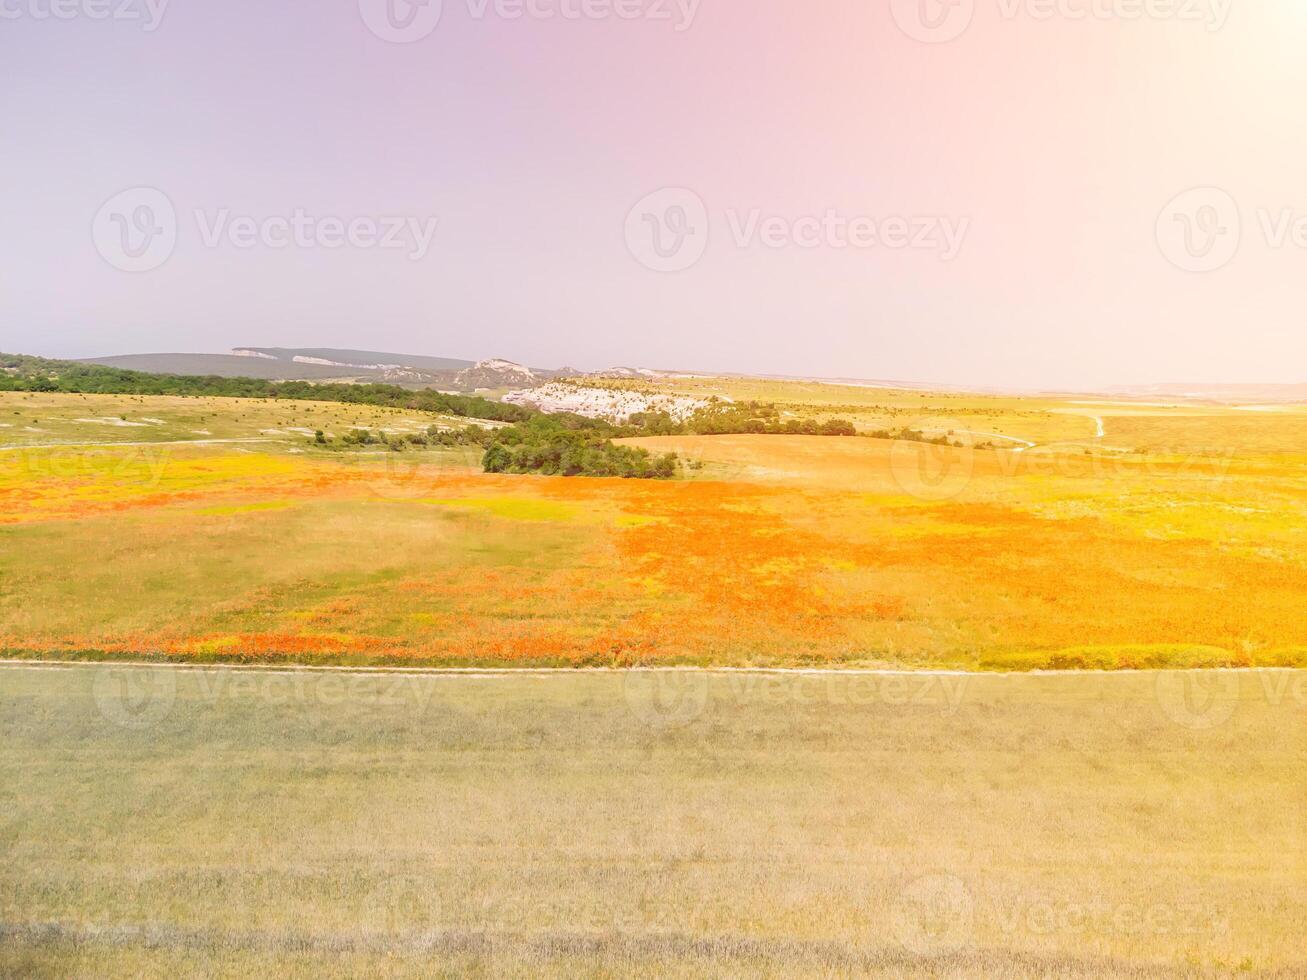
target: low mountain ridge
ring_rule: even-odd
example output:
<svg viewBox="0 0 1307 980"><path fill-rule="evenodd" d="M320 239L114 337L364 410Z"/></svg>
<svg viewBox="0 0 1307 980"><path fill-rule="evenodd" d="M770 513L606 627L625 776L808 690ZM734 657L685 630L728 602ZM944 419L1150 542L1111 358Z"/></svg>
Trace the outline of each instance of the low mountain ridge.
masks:
<svg viewBox="0 0 1307 980"><path fill-rule="evenodd" d="M490 390L502 388L516 389L533 387L540 382L543 373L553 376L553 372L537 372L520 364L503 359L494 358L478 362L473 366L459 372L455 377L456 386L461 390Z"/></svg>
<svg viewBox="0 0 1307 980"><path fill-rule="evenodd" d="M1248 383L1158 383L1160 384L1114 386L1107 389L1107 393L1115 396L1136 397L1162 397L1236 404L1263 403L1286 404L1307 401L1307 383L1272 383L1268 384Z"/></svg>
<svg viewBox="0 0 1307 980"><path fill-rule="evenodd" d="M236 355L365 370L420 369L435 372L458 371L474 366L474 361L460 359L352 349L317 348L236 347L231 352Z"/></svg>
<svg viewBox="0 0 1307 980"><path fill-rule="evenodd" d="M261 357L215 354L155 353L101 357L82 359L78 362L153 374L165 374L215 376L227 378L248 377L263 380L295 380L322 381L342 378L341 369Z"/></svg>
<svg viewBox="0 0 1307 980"><path fill-rule="evenodd" d="M85 358L81 362L149 373L209 376L284 381L387 383L405 387L463 391L529 388L572 372L535 369L504 359L471 360L364 350L325 348L288 348L241 346L226 354L184 353L154 353Z"/></svg>

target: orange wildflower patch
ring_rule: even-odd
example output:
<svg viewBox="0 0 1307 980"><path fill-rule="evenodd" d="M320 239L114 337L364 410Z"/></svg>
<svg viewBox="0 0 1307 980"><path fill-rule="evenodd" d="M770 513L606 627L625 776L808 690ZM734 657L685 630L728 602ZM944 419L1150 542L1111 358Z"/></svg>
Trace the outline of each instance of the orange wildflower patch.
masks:
<svg viewBox="0 0 1307 980"><path fill-rule="evenodd" d="M120 558L146 522L115 526L115 512L159 510L147 525L158 547L128 571L150 589L123 587L131 606L102 603L103 617L68 606L54 565L26 562L7 565L17 599L0 606L0 642L14 649L137 651L200 659L552 664L858 662L945 665L1114 663L1145 666L1189 648L1231 664L1300 657L1306 646L1307 562L1299 525L1285 517L1303 501L1297 482L1211 483L1167 470L1162 490L1126 474L1096 480L979 473L971 494L936 502L897 492L882 470L861 483L828 478L824 488L794 482L624 481L490 475L369 458L340 460L232 455L187 457L144 491L96 474L43 472L0 478L0 521L47 522L92 516L97 550L115 533ZM872 472L880 456L851 441L860 471ZM185 576L222 544L226 550L205 569L220 577ZM158 628L147 636L128 631L157 610ZM781 464L790 442L776 439L762 447Z"/></svg>

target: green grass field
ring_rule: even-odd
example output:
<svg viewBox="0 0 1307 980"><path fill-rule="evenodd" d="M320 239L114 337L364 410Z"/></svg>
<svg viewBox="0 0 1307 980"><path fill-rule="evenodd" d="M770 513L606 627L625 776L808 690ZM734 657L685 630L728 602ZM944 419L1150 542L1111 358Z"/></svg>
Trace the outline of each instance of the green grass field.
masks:
<svg viewBox="0 0 1307 980"><path fill-rule="evenodd" d="M713 383L731 397L770 396L806 412L857 396L876 425L934 425L983 443L1009 432L1007 448L937 447L910 440L749 435L660 437L633 441L658 452L673 450L689 463L674 481L634 481L502 475L481 473L478 447L395 451L340 446L339 436L353 426L410 433L463 421L342 404L199 398L0 393L0 649L14 657L416 665L619 666L631 664L910 666L993 670L1072 667L1302 666L1307 663L1307 443L1304 411L952 395L729 381ZM318 428L339 438L331 448L312 445ZM1112 447L1155 445L1147 454Z"/></svg>
<svg viewBox="0 0 1307 980"><path fill-rule="evenodd" d="M1031 676L631 673L445 676L147 671L88 666L0 669L0 976L687 976L1288 977L1305 975L1307 759L1303 675L1290 672Z"/></svg>
<svg viewBox="0 0 1307 980"><path fill-rule="evenodd" d="M76 448L97 445L175 444L181 442L242 445L265 452L303 451L307 439L319 429L338 436L355 427L405 434L425 431L432 424L456 428L468 424L468 420L365 405L230 398L0 392L0 449L35 446Z"/></svg>
<svg viewBox="0 0 1307 980"><path fill-rule="evenodd" d="M567 479L481 474L475 448L397 452L313 447L310 434L364 427L401 433L463 422L336 403L0 394L0 649L51 663L0 668L0 976L622 976L1295 977L1307 972L1300 940L1307 922L1307 672L1287 671L1122 674L638 672L475 674L308 672L273 668L278 664L943 666L992 671L1050 667L1302 665L1306 653L1307 538L1303 410L943 395L769 382L695 381L687 393L776 399L785 411L851 416L863 431L914 426L1008 447L937 451L912 441L734 436L642 440L696 462L672 482ZM190 669L55 663L67 659L178 660ZM196 668L225 660L263 669Z"/></svg>

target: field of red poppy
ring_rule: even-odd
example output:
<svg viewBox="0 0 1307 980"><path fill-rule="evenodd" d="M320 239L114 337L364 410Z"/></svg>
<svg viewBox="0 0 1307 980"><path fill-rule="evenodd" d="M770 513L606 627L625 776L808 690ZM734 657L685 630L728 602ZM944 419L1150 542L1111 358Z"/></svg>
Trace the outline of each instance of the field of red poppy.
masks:
<svg viewBox="0 0 1307 980"><path fill-rule="evenodd" d="M9 655L458 665L805 664L940 666L993 669L1304 664L1307 660L1307 485L1302 454L1212 450L1124 452L1061 443L1012 449L937 446L887 439L760 436L674 437L645 441L695 463L673 482L483 475L466 452L316 453L296 428L357 424L355 408L163 399L123 403L48 394L17 409L54 432L82 417L114 420L113 440L45 445L36 434L0 455L0 642ZM1136 405L1105 421L1110 442L1120 421L1162 443L1169 427L1192 442L1193 412L1142 414ZM1057 406L1004 404L986 410L1057 418ZM227 439L162 437L222 427ZM1292 414L1267 421L1271 427L1301 423ZM1229 411L1234 435L1248 416Z"/></svg>

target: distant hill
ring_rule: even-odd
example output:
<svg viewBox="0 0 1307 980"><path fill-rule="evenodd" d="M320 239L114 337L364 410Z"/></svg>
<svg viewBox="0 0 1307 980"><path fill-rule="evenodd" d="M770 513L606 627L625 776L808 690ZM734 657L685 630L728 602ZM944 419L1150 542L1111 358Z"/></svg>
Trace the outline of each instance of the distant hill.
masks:
<svg viewBox="0 0 1307 980"><path fill-rule="evenodd" d="M474 361L457 359L361 350L322 348L304 348L298 349L246 347L233 348L232 354L260 358L305 363L318 363L330 366L379 370L399 368L416 368L439 372L463 370L474 366Z"/></svg>
<svg viewBox="0 0 1307 980"><path fill-rule="evenodd" d="M481 361L457 374L455 379L458 390L490 390L502 388L531 388L540 382L543 378L556 376L554 372L538 372L517 363L501 359L490 359Z"/></svg>
<svg viewBox="0 0 1307 980"><path fill-rule="evenodd" d="M249 398L339 402L384 406L510 423L528 420L534 415L532 410L481 397L425 389L415 390L392 384L260 379L247 376L230 377L143 372L85 361L69 361L0 352L0 391L49 392L159 396Z"/></svg>
<svg viewBox="0 0 1307 980"><path fill-rule="evenodd" d="M230 354L151 353L89 358L81 362L149 373L211 376L281 381L344 381L393 384L405 387L461 391L528 388L543 380L560 376L562 372L529 368L502 360L473 361L460 359L352 349L235 347Z"/></svg>
<svg viewBox="0 0 1307 980"><path fill-rule="evenodd" d="M1162 383L1147 385L1119 386L1108 389L1108 393L1119 396L1179 398L1242 404L1307 402L1307 383L1296 384L1218 383Z"/></svg>
<svg viewBox="0 0 1307 980"><path fill-rule="evenodd" d="M231 377L249 377L264 380L324 380L341 378L346 375L341 369L286 361L229 355L202 354L161 353L115 356L83 359L82 363L88 363L147 373Z"/></svg>

